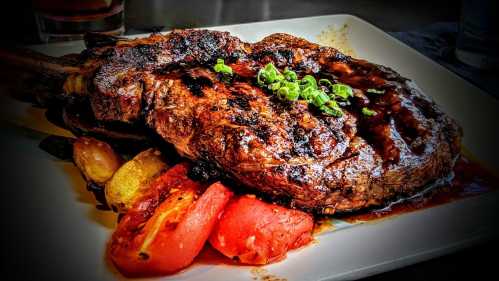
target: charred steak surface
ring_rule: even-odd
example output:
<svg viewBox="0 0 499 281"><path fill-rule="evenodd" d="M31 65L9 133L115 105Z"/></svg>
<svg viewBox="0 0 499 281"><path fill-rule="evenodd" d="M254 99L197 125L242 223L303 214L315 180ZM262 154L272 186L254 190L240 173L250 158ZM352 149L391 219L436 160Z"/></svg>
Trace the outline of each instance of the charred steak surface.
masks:
<svg viewBox="0 0 499 281"><path fill-rule="evenodd" d="M457 124L439 109L435 103L392 69L347 56L333 48L320 46L287 34L273 34L256 43L245 43L225 32L202 30L179 30L166 35L154 34L147 38L126 41L112 40L87 49L80 55L81 71L68 77L64 86L65 96L78 96L88 99L96 119L105 122L120 122L146 125L175 147L180 154L193 160L206 161L215 165L245 186L260 191L293 207L324 214L356 210L385 203L396 196L415 192L425 185L448 174L460 149L461 132ZM303 102L282 102L257 86L255 79L257 71L271 61L280 69L287 67L297 72L300 77L306 74L347 84L355 90L352 104L345 107L343 117L324 116ZM223 58L235 74L229 81L213 72L212 68L217 58ZM376 110L379 114L368 118L361 113L361 108L366 106ZM385 94L374 94L367 92L371 88L381 89Z"/></svg>

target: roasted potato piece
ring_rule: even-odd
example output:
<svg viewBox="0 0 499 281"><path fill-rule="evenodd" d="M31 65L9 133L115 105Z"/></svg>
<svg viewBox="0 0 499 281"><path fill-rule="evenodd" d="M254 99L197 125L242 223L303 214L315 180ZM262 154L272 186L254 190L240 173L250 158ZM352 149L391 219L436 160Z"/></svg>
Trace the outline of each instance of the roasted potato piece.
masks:
<svg viewBox="0 0 499 281"><path fill-rule="evenodd" d="M153 149L148 149L138 154L131 160L127 162L116 171L110 180L106 183L105 192L106 201L112 209L120 213L125 213L144 192L147 188L148 184L163 171L168 168L166 163L164 162L160 151Z"/></svg>
<svg viewBox="0 0 499 281"><path fill-rule="evenodd" d="M102 185L110 179L118 168L121 166L122 161L120 156L114 152L110 145L106 143L90 137L80 137L73 143L73 158L76 165L81 171L87 181Z"/></svg>

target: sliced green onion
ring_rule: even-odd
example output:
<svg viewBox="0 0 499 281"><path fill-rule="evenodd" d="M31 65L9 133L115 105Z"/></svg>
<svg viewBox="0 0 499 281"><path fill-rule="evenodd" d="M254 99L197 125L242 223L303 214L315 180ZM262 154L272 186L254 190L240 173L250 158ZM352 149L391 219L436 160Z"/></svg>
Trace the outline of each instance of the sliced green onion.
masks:
<svg viewBox="0 0 499 281"><path fill-rule="evenodd" d="M294 91L287 87L281 87L277 92L278 97L282 100L294 101L298 100L299 96L299 93L296 91Z"/></svg>
<svg viewBox="0 0 499 281"><path fill-rule="evenodd" d="M262 69L260 69L257 75L257 81L258 85L263 86L265 84L263 80L263 76L265 71L264 71L263 67Z"/></svg>
<svg viewBox="0 0 499 281"><path fill-rule="evenodd" d="M335 101L332 100L327 103L319 108L324 114L336 117L340 117L343 116L343 112L339 106Z"/></svg>
<svg viewBox="0 0 499 281"><path fill-rule="evenodd" d="M274 92L278 90L281 86L281 82L278 81L273 83L269 85L268 84L268 88Z"/></svg>
<svg viewBox="0 0 499 281"><path fill-rule="evenodd" d="M313 89L318 89L316 80L313 76L309 75L305 75L301 80L300 82L300 86L302 90L307 88L310 87Z"/></svg>
<svg viewBox="0 0 499 281"><path fill-rule="evenodd" d="M287 68L285 68L283 72L283 74L286 80L292 82L293 82L297 80L297 74L293 71Z"/></svg>
<svg viewBox="0 0 499 281"><path fill-rule="evenodd" d="M330 101L330 98L324 91L320 90L315 90L315 91L317 94L313 97L312 102L316 107L320 107Z"/></svg>
<svg viewBox="0 0 499 281"><path fill-rule="evenodd" d="M372 88L368 89L365 91L368 93L380 94L384 94L385 92L385 90L379 90Z"/></svg>
<svg viewBox="0 0 499 281"><path fill-rule="evenodd" d="M332 90L335 95L343 99L344 100L348 100L348 98L353 96L353 91L351 87L345 84L343 84L337 83L332 86Z"/></svg>
<svg viewBox="0 0 499 281"><path fill-rule="evenodd" d="M299 91L293 91L291 90L288 95L287 98L290 101L294 101L298 100L299 96Z"/></svg>
<svg viewBox="0 0 499 281"><path fill-rule="evenodd" d="M284 77L280 73L277 68L272 64L274 63L269 63L264 67L265 73L264 77L267 83L272 83L276 81L280 81L284 79Z"/></svg>
<svg viewBox="0 0 499 281"><path fill-rule="evenodd" d="M321 85L325 87L329 90L329 95L331 99L335 99L336 97L333 90L334 85L333 84L329 79L320 79L319 81L319 85Z"/></svg>
<svg viewBox="0 0 499 281"><path fill-rule="evenodd" d="M300 91L300 97L308 102L311 102L312 98L312 92L315 90L311 88L313 87L309 87Z"/></svg>
<svg viewBox="0 0 499 281"><path fill-rule="evenodd" d="M333 100L332 100L328 102L327 105L328 107L333 108L339 108L339 106L337 102Z"/></svg>
<svg viewBox="0 0 499 281"><path fill-rule="evenodd" d="M296 82L284 82L284 86L290 89L289 90L288 100L293 100L293 101L298 99L300 95L300 90L298 82L294 81Z"/></svg>
<svg viewBox="0 0 499 281"><path fill-rule="evenodd" d="M333 86L333 83L328 79L320 79L319 81L319 85L325 86L329 89L332 90Z"/></svg>
<svg viewBox="0 0 499 281"><path fill-rule="evenodd" d="M351 97L353 96L353 91L351 87L345 84L338 83L334 84L329 80L327 79L320 79L318 84L325 86L329 88L331 92L330 96L332 97L330 98L336 98L336 95L337 96L343 100L346 101Z"/></svg>
<svg viewBox="0 0 499 281"><path fill-rule="evenodd" d="M264 68L260 69L257 75L257 83L261 86L265 85L266 84L271 84L277 81L281 81L284 80L284 77L273 64L274 63L268 63Z"/></svg>
<svg viewBox="0 0 499 281"><path fill-rule="evenodd" d="M277 90L277 94L280 99L285 100L292 101L296 101L300 96L300 91L299 86L297 82L293 82L283 81L281 87Z"/></svg>
<svg viewBox="0 0 499 281"><path fill-rule="evenodd" d="M282 87L277 90L277 95L279 99L283 100L287 100L287 96L289 93L289 89L286 87Z"/></svg>
<svg viewBox="0 0 499 281"><path fill-rule="evenodd" d="M353 96L353 90L348 85L342 84L333 84L329 79L320 79L319 82L311 75L305 75L302 79L298 80L297 73L287 68L284 69L282 75L279 71L271 62L259 70L257 77L257 82L260 86L271 90L279 99L287 101L295 101L300 98L312 104L324 114L330 116L341 117L343 112L339 105L335 100L336 96L347 102L349 97ZM319 88L318 85L326 87L328 89ZM324 91L331 91L330 96Z"/></svg>
<svg viewBox="0 0 499 281"><path fill-rule="evenodd" d="M225 75L232 75L232 69L231 67L224 64L224 60L219 58L213 68L215 72L224 74Z"/></svg>
<svg viewBox="0 0 499 281"><path fill-rule="evenodd" d="M362 109L362 113L364 116L368 116L369 117L377 115L377 112L366 107L363 107Z"/></svg>

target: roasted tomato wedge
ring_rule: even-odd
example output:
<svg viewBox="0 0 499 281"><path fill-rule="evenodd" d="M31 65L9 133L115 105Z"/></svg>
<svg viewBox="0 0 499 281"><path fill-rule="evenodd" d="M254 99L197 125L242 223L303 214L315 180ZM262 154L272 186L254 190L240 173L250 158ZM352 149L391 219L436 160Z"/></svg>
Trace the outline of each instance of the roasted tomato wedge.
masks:
<svg viewBox="0 0 499 281"><path fill-rule="evenodd" d="M215 227L210 237L209 241L213 247L229 258L236 259L245 264L266 264L278 261L284 259L288 250L297 248L308 243L312 240L313 218L309 215L303 212L286 208L272 204L266 203L252 196L242 196L231 201L227 206L218 223Z"/></svg>
<svg viewBox="0 0 499 281"><path fill-rule="evenodd" d="M232 195L231 191L220 183L216 183L210 186L203 192L204 187L200 184L191 180L187 177L188 164L179 164L169 170L154 181L150 191L123 217L112 237L108 252L111 259L120 271L126 276L132 277L161 275L173 273L189 265L202 249L221 213Z"/></svg>

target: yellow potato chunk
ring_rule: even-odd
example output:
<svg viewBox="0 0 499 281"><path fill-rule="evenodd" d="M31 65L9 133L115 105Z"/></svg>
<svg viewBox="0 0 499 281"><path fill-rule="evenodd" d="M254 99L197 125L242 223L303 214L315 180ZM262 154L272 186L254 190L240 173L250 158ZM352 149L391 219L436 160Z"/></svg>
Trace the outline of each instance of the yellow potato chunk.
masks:
<svg viewBox="0 0 499 281"><path fill-rule="evenodd" d="M102 185L112 177L115 172L121 165L122 161L120 156L116 154L109 144L90 137L80 137L73 143L73 158L76 165L81 171L87 181Z"/></svg>
<svg viewBox="0 0 499 281"><path fill-rule="evenodd" d="M125 213L143 193L147 190L148 184L162 172L167 169L167 164L164 162L160 151L153 149L148 149L138 154L131 160L127 162L116 171L111 179L106 183L105 192L106 201L112 209L120 213Z"/></svg>

